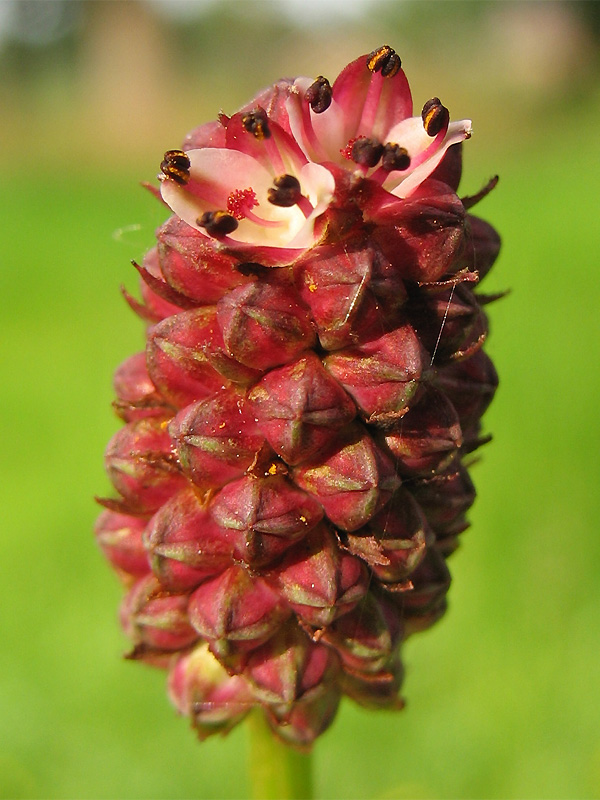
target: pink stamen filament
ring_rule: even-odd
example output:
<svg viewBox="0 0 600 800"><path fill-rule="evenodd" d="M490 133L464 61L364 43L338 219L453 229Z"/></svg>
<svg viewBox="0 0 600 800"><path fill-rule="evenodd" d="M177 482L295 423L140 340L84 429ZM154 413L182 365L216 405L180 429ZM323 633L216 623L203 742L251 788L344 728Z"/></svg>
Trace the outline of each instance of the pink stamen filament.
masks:
<svg viewBox="0 0 600 800"><path fill-rule="evenodd" d="M368 178L371 180L380 185L382 185L392 172L400 172L397 170L392 170L394 171L386 170L381 166ZM409 173L413 166L412 161L406 170L402 170L403 173Z"/></svg>
<svg viewBox="0 0 600 800"><path fill-rule="evenodd" d="M282 220L270 220L260 217L252 212L253 211L248 210L245 214L245 219L262 227L271 228L276 227L280 227L286 223Z"/></svg>
<svg viewBox="0 0 600 800"><path fill-rule="evenodd" d="M422 151L411 157L410 169L413 169L419 166L427 160L432 155L436 152L446 136L448 128L448 122L438 133L427 147Z"/></svg>
<svg viewBox="0 0 600 800"><path fill-rule="evenodd" d="M306 196L302 195L299 199L296 204L305 217L305 218L309 218L312 213L314 212L314 208L310 201Z"/></svg>
<svg viewBox="0 0 600 800"><path fill-rule="evenodd" d="M308 140L308 143L320 161L326 159L326 154L320 141L317 136L312 123L311 107L307 101L303 101L301 106L302 110L302 126Z"/></svg>
<svg viewBox="0 0 600 800"><path fill-rule="evenodd" d="M380 167L368 178L381 186L392 173L401 173L401 177L404 178L419 166L429 159L438 149L446 135L448 129L448 125L442 128L425 149L411 157L411 162L406 170L396 170L388 171Z"/></svg>
<svg viewBox="0 0 600 800"><path fill-rule="evenodd" d="M274 174L280 174L286 171L283 159L277 142L275 141L273 136L263 140L267 156L269 158Z"/></svg>
<svg viewBox="0 0 600 800"><path fill-rule="evenodd" d="M380 72L374 72L372 75L363 107L362 115L356 131L363 131L362 135L370 137L371 135L382 93L384 78Z"/></svg>

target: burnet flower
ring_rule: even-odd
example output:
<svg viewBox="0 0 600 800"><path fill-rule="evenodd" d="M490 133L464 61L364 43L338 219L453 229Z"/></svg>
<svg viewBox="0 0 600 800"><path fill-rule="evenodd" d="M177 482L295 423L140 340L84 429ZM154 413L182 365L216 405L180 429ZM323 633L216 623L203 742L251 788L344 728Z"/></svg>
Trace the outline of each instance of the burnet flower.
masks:
<svg viewBox="0 0 600 800"><path fill-rule="evenodd" d="M332 85L324 77L279 81L238 112L192 130L180 149L166 151L160 167L160 195L173 214L157 232L157 243L140 265L142 302L126 297L148 326L145 352L130 357L115 373L116 411L126 423L107 446L106 467L118 497L106 500L96 527L98 542L127 587L120 618L134 645L130 657L167 669L169 693L178 711L189 716L200 737L229 730L255 706L261 707L277 736L296 745L308 746L331 724L343 694L371 708L401 708L401 643L412 633L428 627L444 613L450 578L446 560L455 548L475 495L464 458L482 443L481 418L494 393L498 377L482 346L487 336L486 298L474 292L498 255L499 239L493 228L467 211L495 185L494 179L476 197L458 199L462 142L472 134L470 120L453 122L441 100L432 97L415 116L410 90L397 53L386 45L348 64Z"/></svg>

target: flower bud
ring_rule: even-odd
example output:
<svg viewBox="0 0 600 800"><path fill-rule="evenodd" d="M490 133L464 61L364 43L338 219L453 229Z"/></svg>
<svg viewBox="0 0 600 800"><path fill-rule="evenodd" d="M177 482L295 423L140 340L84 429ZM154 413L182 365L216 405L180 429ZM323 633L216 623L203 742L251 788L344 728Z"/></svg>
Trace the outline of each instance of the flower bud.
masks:
<svg viewBox="0 0 600 800"><path fill-rule="evenodd" d="M423 182L406 200L391 200L382 193L375 193L365 208L365 218L378 226L373 237L383 252L397 268L403 279L427 283L433 282L458 270L465 250L465 212L462 204L454 192L445 184L432 180Z"/></svg>
<svg viewBox="0 0 600 800"><path fill-rule="evenodd" d="M177 454L184 473L195 485L205 490L218 488L242 476L256 461L261 450L265 445L265 440L255 423L242 394L230 388L214 394L209 398L189 405L173 418L169 426L169 432L175 443Z"/></svg>
<svg viewBox="0 0 600 800"><path fill-rule="evenodd" d="M168 691L171 700L179 713L190 717L194 728L201 740L216 733L224 734L241 721L252 707L253 699L246 680L240 676L230 676L210 652L207 644L200 644L190 652L177 659L169 674Z"/></svg>
<svg viewBox="0 0 600 800"><path fill-rule="evenodd" d="M475 489L467 471L457 459L446 470L416 484L413 491L416 499L430 524L437 536L451 535L458 532L466 527L465 513L471 506L475 498Z"/></svg>
<svg viewBox="0 0 600 800"><path fill-rule="evenodd" d="M271 637L290 614L290 610L279 595L260 578L253 579L242 567L232 566L216 577L205 581L191 595L189 605L189 620L199 635L209 643L213 654L222 661L257 648Z"/></svg>
<svg viewBox="0 0 600 800"><path fill-rule="evenodd" d="M165 280L174 290L200 305L214 305L225 292L248 281L237 268L238 260L219 251L210 240L174 215L157 231L158 249L158 257L162 274Z"/></svg>
<svg viewBox="0 0 600 800"><path fill-rule="evenodd" d="M296 482L319 501L323 507L326 515L333 524L345 531L353 531L365 525L389 499L400 483L392 463L359 425L350 425L344 431L335 448L323 454L318 461L297 467L294 472Z"/></svg>
<svg viewBox="0 0 600 800"><path fill-rule="evenodd" d="M364 564L357 558L339 549L334 537L324 524L315 528L287 554L283 561L273 572L272 579L297 615L306 625L316 628L325 628L338 617L352 610L368 591L368 573Z"/></svg>
<svg viewBox="0 0 600 800"><path fill-rule="evenodd" d="M102 550L113 566L120 571L136 578L146 575L151 570L143 544L142 536L147 523L146 518L125 515L106 510L96 520L95 529L96 539Z"/></svg>
<svg viewBox="0 0 600 800"><path fill-rule="evenodd" d="M369 336L372 330L380 331L382 324L389 312L401 306L406 297L406 290L398 273L375 247L349 244L338 245L316 248L295 265L296 280L302 299L309 307L316 324L321 346L328 350L333 350L360 342Z"/></svg>
<svg viewBox="0 0 600 800"><path fill-rule="evenodd" d="M323 515L323 509L316 500L295 486L283 476L268 474L264 477L249 476L230 483L216 496L211 506L211 512L214 520L229 533L234 546L234 553L237 558L252 567L265 566L281 555L319 523Z"/></svg>
<svg viewBox="0 0 600 800"><path fill-rule="evenodd" d="M447 366L440 370L434 379L435 385L443 391L452 403L458 414L465 444L465 449L472 449L471 444L476 441L479 430L481 417L492 400L498 385L498 375L490 359L483 350L478 350L468 358Z"/></svg>
<svg viewBox="0 0 600 800"><path fill-rule="evenodd" d="M291 465L300 463L321 452L335 439L337 432L353 419L356 413L355 405L349 396L324 368L318 358L311 354L296 361L287 366L272 370L256 385L248 397L259 427L277 454Z"/></svg>
<svg viewBox="0 0 600 800"><path fill-rule="evenodd" d="M237 288L224 295L218 304L218 320L227 352L240 363L253 368L263 370L288 362L313 345L315 337L310 317L293 289L273 282L263 283L254 282Z"/></svg>
<svg viewBox="0 0 600 800"><path fill-rule="evenodd" d="M402 415L418 388L418 382L426 363L424 350L412 326L407 322L392 330L359 346L336 351L325 358L325 367L344 387L354 399L369 423L386 425Z"/></svg>
<svg viewBox="0 0 600 800"><path fill-rule="evenodd" d="M217 525L193 489L184 489L163 506L151 520L144 535L144 543L153 572L169 591L185 591L195 588L206 578L219 574L230 565L233 549L228 532Z"/></svg>
<svg viewBox="0 0 600 800"><path fill-rule="evenodd" d="M298 628L285 625L277 635L264 645L250 654L245 672L253 694L265 709L269 723L280 737L291 744L303 746L310 745L333 721L340 700L340 691L335 682L339 667L335 653L329 647L313 642Z"/></svg>
<svg viewBox="0 0 600 800"><path fill-rule="evenodd" d="M149 575L142 578L135 583L125 598L121 608L121 619L124 630L136 646L134 657L138 648L142 654L145 650L156 651L177 651L194 643L198 638L198 634L190 624L187 613L188 595L167 592L154 575Z"/></svg>
<svg viewBox="0 0 600 800"><path fill-rule="evenodd" d="M486 338L488 329L486 316L473 293L465 284L449 287L435 285L422 288L412 308L411 321L415 329L419 331L419 338L432 357L437 366L473 353L482 346Z"/></svg>
<svg viewBox="0 0 600 800"><path fill-rule="evenodd" d="M425 558L411 576L412 588L404 593L401 598L404 616L406 621L406 635L429 628L445 612L447 603L446 596L451 580L445 560L436 548L429 548Z"/></svg>
<svg viewBox="0 0 600 800"><path fill-rule="evenodd" d="M186 483L171 453L171 441L163 421L158 418L147 418L130 423L117 432L110 441L105 454L106 469L113 484L133 513L149 514L155 511Z"/></svg>
<svg viewBox="0 0 600 800"><path fill-rule="evenodd" d="M147 372L145 353L138 353L125 360L115 372L113 383L117 399L113 402L113 406L119 416L127 422L131 422L146 417L157 416L164 417L170 409L156 389Z"/></svg>
<svg viewBox="0 0 600 800"><path fill-rule="evenodd" d="M400 488L386 507L372 518L368 524L357 533L347 535L346 542L351 553L363 559L377 577L387 585L398 584L408 579L425 555L427 543L432 544L433 537L421 509L407 490Z"/></svg>
<svg viewBox="0 0 600 800"><path fill-rule="evenodd" d="M404 706L404 701L398 696L404 677L404 671L402 663L398 656L394 656L382 669L374 673L345 669L340 676L340 682L345 693L361 706L371 709L382 709L401 710Z"/></svg>
<svg viewBox="0 0 600 800"><path fill-rule="evenodd" d="M406 414L385 431L385 442L397 461L400 474L408 476L421 475L425 476L444 469L454 457L462 444L462 432L457 413L445 394L430 386L416 399L415 404L410 406Z"/></svg>
<svg viewBox="0 0 600 800"><path fill-rule="evenodd" d="M341 658L344 669L366 673L376 673L385 668L394 654L401 640L403 633L401 620L393 604L382 597L369 593L353 611L339 618L323 635L323 641L333 647Z"/></svg>

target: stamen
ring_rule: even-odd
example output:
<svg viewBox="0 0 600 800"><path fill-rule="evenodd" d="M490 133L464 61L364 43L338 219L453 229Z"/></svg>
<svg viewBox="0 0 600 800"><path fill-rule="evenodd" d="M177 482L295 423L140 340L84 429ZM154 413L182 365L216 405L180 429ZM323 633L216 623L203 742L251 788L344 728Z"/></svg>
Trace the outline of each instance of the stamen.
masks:
<svg viewBox="0 0 600 800"><path fill-rule="evenodd" d="M384 79L394 77L399 71L401 67L401 61L399 57L391 47L384 45L368 55L366 64L372 75L364 103L362 115L357 130L367 134L372 131L375 121L383 89Z"/></svg>
<svg viewBox="0 0 600 800"><path fill-rule="evenodd" d="M258 141L263 142L266 154L270 161L274 172L276 173L285 171L284 160L280 148L283 139L284 148L289 150L289 145L293 145L294 141L286 141L285 133L276 124L274 135L270 127L269 119L265 110L259 107L241 116L241 122L244 129L249 133ZM296 146L297 151L301 158L306 159L300 148ZM291 136L286 138L290 140Z"/></svg>
<svg viewBox="0 0 600 800"><path fill-rule="evenodd" d="M411 159L408 153L407 149L395 143L389 142L383 147L382 164L369 178L382 186L391 171L406 171L411 165Z"/></svg>
<svg viewBox="0 0 600 800"><path fill-rule="evenodd" d="M302 195L301 187L298 180L295 176L288 174L284 174L274 179L274 186L268 190L268 201L274 205L285 208L297 205L307 219L314 210L314 208L308 198Z"/></svg>
<svg viewBox="0 0 600 800"><path fill-rule="evenodd" d="M290 207L296 204L302 195L300 183L295 176L289 174L285 174L275 178L273 187L269 188L268 193L268 201L274 205L282 207Z"/></svg>
<svg viewBox="0 0 600 800"><path fill-rule="evenodd" d="M270 138L271 134L269 127L267 114L263 109L258 108L243 115L241 119L242 124L245 130L253 135L259 141Z"/></svg>
<svg viewBox="0 0 600 800"><path fill-rule="evenodd" d="M302 125L307 143L312 149L317 160L323 160L327 158L326 153L314 130L311 114L311 108L314 114L320 114L328 109L332 101L332 90L328 80L320 75L309 87L304 94L304 101L301 105L302 121Z"/></svg>
<svg viewBox="0 0 600 800"><path fill-rule="evenodd" d="M184 151L180 150L167 150L164 155L163 160L160 165L161 172L166 178L170 178L180 185L186 185L190 178L190 160Z"/></svg>
<svg viewBox="0 0 600 800"><path fill-rule="evenodd" d="M447 127L449 122L449 112L447 108L443 106L439 98L434 97L424 104L421 114L425 131L429 136L434 137L445 127Z"/></svg>
<svg viewBox="0 0 600 800"><path fill-rule="evenodd" d="M359 137L353 142L350 153L351 160L363 167L372 168L378 163L384 151L384 147L377 139L365 137Z"/></svg>
<svg viewBox="0 0 600 800"><path fill-rule="evenodd" d="M238 223L236 219L231 215L224 211L215 211L213 212L207 211L197 220L197 224L205 229L208 235L216 238L228 235L237 229Z"/></svg>
<svg viewBox="0 0 600 800"><path fill-rule="evenodd" d="M305 99L310 105L314 113L318 114L322 113L328 109L332 100L332 89L328 80L324 76L319 76L307 90L305 94Z"/></svg>
<svg viewBox="0 0 600 800"><path fill-rule="evenodd" d="M393 49L389 45L384 45L370 53L367 59L367 67L372 73L381 72L383 77L392 77L397 74L401 67L401 59Z"/></svg>
<svg viewBox="0 0 600 800"><path fill-rule="evenodd" d="M237 189L231 192L227 201L227 210L235 219L240 220L245 218L254 206L259 205L254 190L249 187L245 189Z"/></svg>
<svg viewBox="0 0 600 800"><path fill-rule="evenodd" d="M406 170L410 167L411 161L407 149L395 143L389 142L383 147L382 168L387 171L402 171Z"/></svg>

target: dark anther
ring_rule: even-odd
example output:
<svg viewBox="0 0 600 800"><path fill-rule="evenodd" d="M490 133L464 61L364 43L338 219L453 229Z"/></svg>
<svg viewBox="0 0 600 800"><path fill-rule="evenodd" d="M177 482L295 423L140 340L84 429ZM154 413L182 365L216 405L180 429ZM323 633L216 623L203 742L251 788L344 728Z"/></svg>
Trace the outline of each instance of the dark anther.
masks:
<svg viewBox="0 0 600 800"><path fill-rule="evenodd" d="M258 108L253 111L244 114L241 119L242 124L245 130L253 135L257 140L262 140L271 136L271 132L269 128L268 119L266 112L262 108Z"/></svg>
<svg viewBox="0 0 600 800"><path fill-rule="evenodd" d="M269 189L267 194L269 202L276 206L285 207L290 207L296 204L302 195L300 183L297 178L289 174L284 174L274 179L274 186Z"/></svg>
<svg viewBox="0 0 600 800"><path fill-rule="evenodd" d="M370 53L367 59L367 67L372 72L381 72L383 77L392 77L397 74L401 67L401 59L393 49L389 45L385 45Z"/></svg>
<svg viewBox="0 0 600 800"><path fill-rule="evenodd" d="M385 145L383 149L382 164L383 169L387 171L392 171L396 170L403 171L407 169L410 165L411 160L407 150L395 143L390 142Z"/></svg>
<svg viewBox="0 0 600 800"><path fill-rule="evenodd" d="M317 114L322 113L328 109L332 100L332 89L328 80L324 76L319 76L307 90L305 94L305 99L310 105L313 111Z"/></svg>
<svg viewBox="0 0 600 800"><path fill-rule="evenodd" d="M180 150L170 150L165 152L163 159L160 165L161 172L168 178L172 179L177 183L184 186L189 181L190 175L190 161L186 153Z"/></svg>
<svg viewBox="0 0 600 800"><path fill-rule="evenodd" d="M380 159L384 150L383 146L378 140L365 137L360 137L352 144L351 153L351 159L356 163L370 168L376 166Z"/></svg>
<svg viewBox="0 0 600 800"><path fill-rule="evenodd" d="M201 227L205 228L206 232L211 236L216 237L228 235L237 229L238 223L234 217L224 211L216 211L212 212L206 212L197 220L197 224Z"/></svg>
<svg viewBox="0 0 600 800"><path fill-rule="evenodd" d="M431 137L435 137L443 128L447 127L449 120L449 112L447 108L443 106L439 98L435 97L425 103L422 110L421 115L426 133Z"/></svg>

